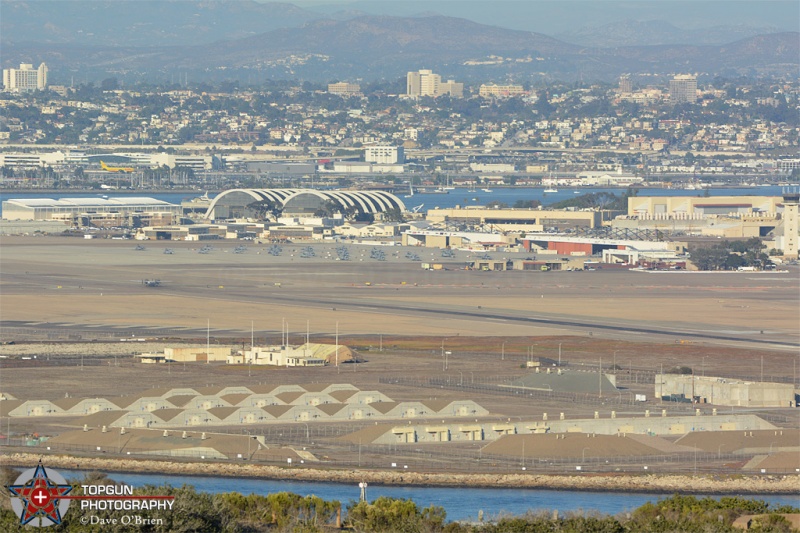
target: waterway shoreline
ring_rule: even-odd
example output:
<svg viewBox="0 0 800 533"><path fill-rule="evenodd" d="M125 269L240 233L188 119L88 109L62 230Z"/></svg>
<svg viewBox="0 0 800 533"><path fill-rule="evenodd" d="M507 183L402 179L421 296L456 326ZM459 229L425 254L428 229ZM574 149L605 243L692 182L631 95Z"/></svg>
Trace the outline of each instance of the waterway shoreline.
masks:
<svg viewBox="0 0 800 533"><path fill-rule="evenodd" d="M679 494L732 495L792 495L800 493L800 475L717 475L703 474L695 476L679 474L602 474L586 473L573 475L524 473L504 474L464 474L376 471L372 470L299 468L252 464L176 462L172 461L95 458L54 455L43 456L27 453L5 454L0 461L3 466L33 468L41 458L48 467L75 470L145 474L177 475L191 477L231 477L354 484L363 481L376 485L399 486L485 488L521 488L571 491Z"/></svg>

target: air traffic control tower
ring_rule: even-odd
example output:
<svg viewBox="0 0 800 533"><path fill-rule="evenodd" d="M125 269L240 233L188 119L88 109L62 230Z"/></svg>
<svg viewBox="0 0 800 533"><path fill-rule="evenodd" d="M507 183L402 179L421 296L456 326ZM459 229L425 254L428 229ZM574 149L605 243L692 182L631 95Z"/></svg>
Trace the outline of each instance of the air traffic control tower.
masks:
<svg viewBox="0 0 800 533"><path fill-rule="evenodd" d="M798 259L798 205L800 202L800 190L795 189L793 193L791 190L786 190L782 193L784 208L783 215L784 219L783 224L783 250L785 258Z"/></svg>

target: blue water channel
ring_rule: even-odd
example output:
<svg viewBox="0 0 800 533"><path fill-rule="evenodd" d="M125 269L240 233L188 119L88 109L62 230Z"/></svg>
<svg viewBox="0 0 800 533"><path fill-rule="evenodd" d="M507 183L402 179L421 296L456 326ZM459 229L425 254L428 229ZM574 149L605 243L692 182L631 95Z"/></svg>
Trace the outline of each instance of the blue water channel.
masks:
<svg viewBox="0 0 800 533"><path fill-rule="evenodd" d="M446 510L448 520L477 520L478 510L483 510L485 519L506 515L521 515L528 511L551 510L557 509L561 514L568 512L598 512L604 514L614 515L631 511L649 501L653 502L669 496L655 494L611 492L568 491L512 488L469 488L402 486L387 486L370 484L367 489L367 499L371 501L382 496L404 499L412 499L419 507L440 506ZM338 500L345 505L359 498L360 490L357 484L252 479L148 474L108 473L111 479L137 487L145 485L170 486L193 485L198 492L215 493L234 492L265 495L277 492L291 492L305 496L313 494L327 500ZM793 496L749 496L767 501L771 506L786 505L800 506L800 498ZM62 470L62 475L73 481L81 479L87 472Z"/></svg>

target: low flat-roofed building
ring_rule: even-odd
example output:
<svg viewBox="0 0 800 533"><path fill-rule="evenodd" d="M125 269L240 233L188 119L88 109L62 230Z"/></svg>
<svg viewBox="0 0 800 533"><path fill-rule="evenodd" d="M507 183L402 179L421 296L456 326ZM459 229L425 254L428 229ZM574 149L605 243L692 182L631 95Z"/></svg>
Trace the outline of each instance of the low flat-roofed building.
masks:
<svg viewBox="0 0 800 533"><path fill-rule="evenodd" d="M195 347L171 347L165 348L164 356L168 359L174 361L199 362L218 361L225 362L231 351L231 347L203 347L199 348Z"/></svg>
<svg viewBox="0 0 800 533"><path fill-rule="evenodd" d="M516 209L512 208L496 209L477 206L466 208L431 209L427 212L426 219L432 223L444 223L448 221L495 226L499 229L508 230L515 230L527 227L527 231L540 231L544 227L570 228L575 227L585 227L592 228L599 227L602 223L602 212L593 210L559 210L537 209Z"/></svg>
<svg viewBox="0 0 800 533"><path fill-rule="evenodd" d="M541 255L523 259L516 259L512 261L512 269L524 271L540 271L542 272L567 270L565 271L581 270L585 267L586 256L576 256L566 257L555 255Z"/></svg>
<svg viewBox="0 0 800 533"><path fill-rule="evenodd" d="M254 172L261 174L287 176L297 176L310 175L316 173L316 165L312 163L280 163L264 161L249 161L245 163L247 171Z"/></svg>
<svg viewBox="0 0 800 533"><path fill-rule="evenodd" d="M394 224L384 224L378 223L370 224L348 223L339 226L336 230L336 234L348 237L361 238L365 238L384 237L388 238L400 235L401 228L406 227L406 225Z"/></svg>
<svg viewBox="0 0 800 533"><path fill-rule="evenodd" d="M179 217L182 213L181 206L152 198L144 197L114 197L110 198L89 197L85 198L72 198L52 199L48 198L26 199L10 199L3 202L2 207L3 218L7 220L51 220L58 217L77 217L84 215L116 214L121 217L162 213Z"/></svg>
<svg viewBox="0 0 800 533"><path fill-rule="evenodd" d="M212 347L169 347L165 348L164 353L146 353L134 355L143 363L187 362L207 362L214 361L225 362L231 353L231 347L223 347L216 346Z"/></svg>
<svg viewBox="0 0 800 533"><path fill-rule="evenodd" d="M655 374L655 393L657 397L666 398L683 398L696 403L706 403L725 406L758 407L795 407L795 394L794 385L789 383L757 382L718 377L675 374Z"/></svg>
<svg viewBox="0 0 800 533"><path fill-rule="evenodd" d="M348 346L314 343L309 343L298 346L284 346L280 345L261 347L256 346L229 357L228 362L232 364L250 364L293 367L298 366L323 366L327 364L335 365L341 363L352 361L356 358L355 353Z"/></svg>
<svg viewBox="0 0 800 533"><path fill-rule="evenodd" d="M486 250L515 244L515 238L496 233L470 232L463 232L409 229L402 233L402 246L419 246L433 248L446 248L480 250Z"/></svg>
<svg viewBox="0 0 800 533"><path fill-rule="evenodd" d="M680 220L703 219L710 216L733 216L737 217L754 216L773 217L783 210L783 198L779 196L720 196L708 197L686 196L633 196L628 198L628 216L644 220L652 219L659 220Z"/></svg>
<svg viewBox="0 0 800 533"><path fill-rule="evenodd" d="M223 238L223 230L210 225L184 226L161 225L157 226L150 226L138 229L135 239L139 240L214 240Z"/></svg>
<svg viewBox="0 0 800 533"><path fill-rule="evenodd" d="M616 256L630 258L636 263L640 257L665 258L673 258L686 252L688 243L682 242L660 241L651 241L624 239L585 237L544 233L527 234L521 240L524 249L533 252L540 252L544 250L563 255L584 255L589 256L602 254L610 260L606 262L625 262L614 259Z"/></svg>
<svg viewBox="0 0 800 533"><path fill-rule="evenodd" d="M645 179L629 174L625 174L620 171L616 172L598 171L587 171L581 173L577 176L580 180L581 185L588 186L627 186L643 182Z"/></svg>

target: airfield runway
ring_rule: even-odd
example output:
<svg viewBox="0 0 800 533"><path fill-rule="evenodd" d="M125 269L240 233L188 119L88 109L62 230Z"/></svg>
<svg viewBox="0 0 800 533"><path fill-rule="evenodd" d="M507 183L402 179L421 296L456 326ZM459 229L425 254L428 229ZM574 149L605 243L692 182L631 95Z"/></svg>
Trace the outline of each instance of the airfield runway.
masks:
<svg viewBox="0 0 800 533"><path fill-rule="evenodd" d="M457 251L455 258L442 257L439 250L402 247L380 247L385 260L376 260L372 245L346 244L348 260L341 260L335 244L283 244L280 255L270 254L271 245L229 243L213 242L208 253L199 253L203 244L165 241L140 243L109 239L87 240L64 237L3 237L0 261L0 318L4 340L31 330L85 331L98 328L126 335L205 336L208 323L214 335L249 335L252 326L257 332L279 332L285 320L294 336L305 336L307 324L312 334L338 331L349 334L476 336L586 335L627 340L663 342L693 340L734 346L796 351L800 341L800 284L797 271L720 273L597 271L569 272L481 272L464 270L465 264L480 254ZM445 270L422 270L421 262L444 264ZM493 259L523 257L527 254L491 253ZM159 286L148 286L143 280L160 280Z"/></svg>

